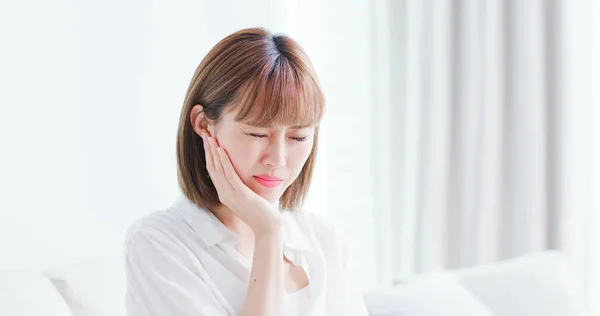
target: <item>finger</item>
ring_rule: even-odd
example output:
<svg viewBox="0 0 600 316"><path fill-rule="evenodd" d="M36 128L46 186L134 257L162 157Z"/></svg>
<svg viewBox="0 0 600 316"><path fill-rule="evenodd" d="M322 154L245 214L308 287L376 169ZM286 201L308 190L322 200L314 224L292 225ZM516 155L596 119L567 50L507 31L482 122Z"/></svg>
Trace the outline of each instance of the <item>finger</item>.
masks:
<svg viewBox="0 0 600 316"><path fill-rule="evenodd" d="M217 151L218 146L215 141L214 137L209 137L209 139L211 150L212 156L214 163L214 169L217 175L223 176L224 174L223 168Z"/></svg>
<svg viewBox="0 0 600 316"><path fill-rule="evenodd" d="M203 143L205 155L206 165L206 167L211 177L214 176L214 161L210 146L210 144L208 140L208 137L204 134L202 134Z"/></svg>
<svg viewBox="0 0 600 316"><path fill-rule="evenodd" d="M218 151L220 148L217 143L215 138L209 137L212 152L215 153L213 157L215 167L215 171L216 177L213 181L218 188L222 191L224 195L230 195L235 192L231 184L226 178L221 160Z"/></svg>
<svg viewBox="0 0 600 316"><path fill-rule="evenodd" d="M224 170L225 176L230 183L235 192L239 192L242 188L246 187L235 170L227 153L224 148L219 147L219 157Z"/></svg>

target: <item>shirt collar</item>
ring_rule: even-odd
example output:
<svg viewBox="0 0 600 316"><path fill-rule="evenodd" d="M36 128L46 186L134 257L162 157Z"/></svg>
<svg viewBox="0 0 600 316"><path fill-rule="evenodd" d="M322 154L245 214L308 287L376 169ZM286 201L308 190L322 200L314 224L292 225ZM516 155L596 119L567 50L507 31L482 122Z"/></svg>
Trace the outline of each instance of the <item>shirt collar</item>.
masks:
<svg viewBox="0 0 600 316"><path fill-rule="evenodd" d="M199 207L182 195L179 197L175 203L176 208L191 227L204 242L208 246L213 246L216 244L226 241L237 243L237 235L233 232L217 219L215 215L208 209Z"/></svg>
<svg viewBox="0 0 600 316"><path fill-rule="evenodd" d="M284 246L291 249L301 251L313 251L311 244L307 237L302 231L298 223L298 217L305 214L301 214L305 210L300 210L292 211L286 210L282 212L284 231Z"/></svg>
<svg viewBox="0 0 600 316"><path fill-rule="evenodd" d="M199 207L182 195L177 200L175 203L176 208L180 210L180 213L196 233L197 233L207 246L213 246L220 243L235 245L239 239L239 235L228 228L208 209ZM283 231L283 247L299 251L314 251L309 240L299 227L297 219L298 212L304 212L303 210L297 211L286 211L282 211L284 233Z"/></svg>

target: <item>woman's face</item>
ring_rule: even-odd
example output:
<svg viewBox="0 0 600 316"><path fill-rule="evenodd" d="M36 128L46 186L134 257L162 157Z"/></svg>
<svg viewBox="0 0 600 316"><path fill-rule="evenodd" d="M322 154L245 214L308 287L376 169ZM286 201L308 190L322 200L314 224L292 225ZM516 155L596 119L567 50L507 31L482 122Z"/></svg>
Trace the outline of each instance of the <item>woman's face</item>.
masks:
<svg viewBox="0 0 600 316"><path fill-rule="evenodd" d="M210 133L227 152L237 173L243 182L253 191L271 203L276 203L287 188L297 177L309 156L313 146L314 126L299 128L294 128L290 126L280 126L260 127L248 125L234 120L236 112L226 112L215 126L209 126Z"/></svg>

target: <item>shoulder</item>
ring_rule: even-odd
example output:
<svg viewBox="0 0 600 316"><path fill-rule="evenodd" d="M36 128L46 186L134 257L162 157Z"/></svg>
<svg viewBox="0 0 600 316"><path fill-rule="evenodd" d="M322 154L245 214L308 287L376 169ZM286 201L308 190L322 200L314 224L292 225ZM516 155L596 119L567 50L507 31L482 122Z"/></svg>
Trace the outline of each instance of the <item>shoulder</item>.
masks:
<svg viewBox="0 0 600 316"><path fill-rule="evenodd" d="M179 248L183 239L184 239L189 227L176 206L172 206L169 209L153 211L133 222L128 229L125 235L124 246L125 253L138 252L143 251L145 252L157 250L173 250Z"/></svg>
<svg viewBox="0 0 600 316"><path fill-rule="evenodd" d="M314 233L325 254L338 259L345 265L348 261L349 250L351 246L346 235L342 234L340 230L333 220L330 217L314 213L306 210L302 210L297 214L301 217L305 218L306 224Z"/></svg>
<svg viewBox="0 0 600 316"><path fill-rule="evenodd" d="M332 247L335 249L339 248L340 240L339 232L334 222L327 216L321 214L317 214L309 210L303 209L294 212L300 227L306 233L314 235L314 236L324 249L326 251L330 251Z"/></svg>
<svg viewBox="0 0 600 316"><path fill-rule="evenodd" d="M336 235L337 231L335 226L332 220L328 217L324 215L315 213L309 210L303 209L296 212L296 215L304 220L315 232L315 233L331 235Z"/></svg>
<svg viewBox="0 0 600 316"><path fill-rule="evenodd" d="M154 211L138 219L130 225L125 235L125 239L126 243L140 236L148 236L146 237L162 235L161 236L167 235L172 232L172 230L183 223L172 209L165 210Z"/></svg>

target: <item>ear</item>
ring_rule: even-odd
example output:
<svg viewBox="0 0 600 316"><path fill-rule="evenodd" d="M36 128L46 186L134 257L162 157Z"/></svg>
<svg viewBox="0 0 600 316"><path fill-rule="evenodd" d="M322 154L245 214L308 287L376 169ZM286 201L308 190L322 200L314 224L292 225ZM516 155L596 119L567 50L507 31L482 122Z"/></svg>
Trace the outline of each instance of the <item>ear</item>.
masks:
<svg viewBox="0 0 600 316"><path fill-rule="evenodd" d="M194 131L200 136L203 134L212 135L212 124L210 124L210 120L206 117L203 111L203 105L197 104L192 107L190 115L190 120Z"/></svg>

